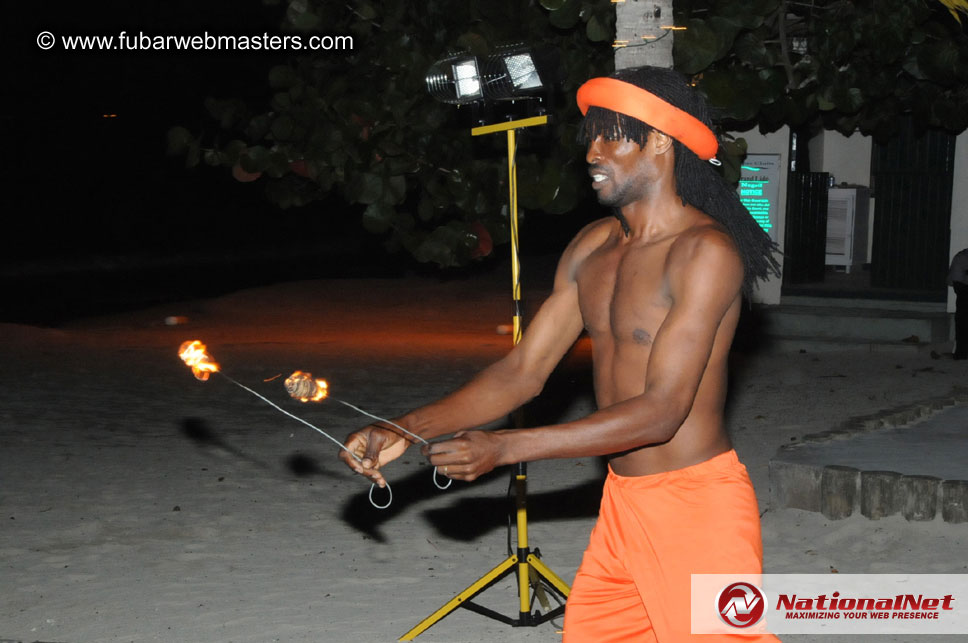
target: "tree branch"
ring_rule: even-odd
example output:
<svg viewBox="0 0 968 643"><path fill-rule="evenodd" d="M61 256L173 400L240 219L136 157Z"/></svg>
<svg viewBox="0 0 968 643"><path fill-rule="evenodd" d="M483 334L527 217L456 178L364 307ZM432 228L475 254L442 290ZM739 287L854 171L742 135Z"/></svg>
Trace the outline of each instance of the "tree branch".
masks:
<svg viewBox="0 0 968 643"><path fill-rule="evenodd" d="M792 90L795 89L795 80L792 63L791 64L789 45L786 29L787 0L782 0L777 10L777 15L779 36L782 60L787 77L788 89Z"/></svg>

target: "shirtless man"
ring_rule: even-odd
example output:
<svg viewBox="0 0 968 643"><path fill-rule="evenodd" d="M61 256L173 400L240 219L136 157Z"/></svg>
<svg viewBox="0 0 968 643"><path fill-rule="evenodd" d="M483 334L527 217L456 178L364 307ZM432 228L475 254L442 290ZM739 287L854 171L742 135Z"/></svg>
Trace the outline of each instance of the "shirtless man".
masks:
<svg viewBox="0 0 968 643"><path fill-rule="evenodd" d="M737 460L724 426L728 353L740 312L743 293L776 268L772 244L739 202L734 191L706 163L718 150L701 98L673 71L644 68L590 80L578 92L591 181L601 203L615 208L615 216L587 225L566 248L557 269L553 291L514 350L453 393L395 420L426 439L457 432L452 438L423 447L423 453L447 477L470 482L498 466L550 458L608 456L609 466L600 515L566 605L565 642L690 641L689 597L691 573L760 573L762 556L757 505L746 470ZM490 431L470 430L504 416L534 398L583 330L591 337L597 411L581 419L552 426ZM363 461L339 455L350 468L383 486L382 467L403 453L411 443L381 425L372 425L350 435L344 444Z"/></svg>

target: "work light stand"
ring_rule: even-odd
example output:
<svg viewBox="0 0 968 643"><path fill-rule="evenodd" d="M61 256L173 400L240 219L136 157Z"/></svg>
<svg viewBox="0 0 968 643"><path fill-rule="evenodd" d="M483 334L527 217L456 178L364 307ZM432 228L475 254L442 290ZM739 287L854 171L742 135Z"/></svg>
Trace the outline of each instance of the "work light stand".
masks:
<svg viewBox="0 0 968 643"><path fill-rule="evenodd" d="M540 552L536 549L532 550L528 540L526 473L526 463L519 463L512 468L511 476L515 491L517 545L516 551L402 636L399 641L410 641L456 609L462 607L515 627L536 626L564 613L563 603L544 614L532 609L535 598L542 598L543 582L562 599L567 599L571 588L540 559ZM547 124L547 115L528 118L474 128L471 133L475 136L505 131L507 135L510 213L513 312L513 341L515 345L521 340L522 332L520 264L518 245L518 224L516 170L516 129ZM517 573L519 601L518 617L510 617L472 602L473 598L497 582L513 572Z"/></svg>

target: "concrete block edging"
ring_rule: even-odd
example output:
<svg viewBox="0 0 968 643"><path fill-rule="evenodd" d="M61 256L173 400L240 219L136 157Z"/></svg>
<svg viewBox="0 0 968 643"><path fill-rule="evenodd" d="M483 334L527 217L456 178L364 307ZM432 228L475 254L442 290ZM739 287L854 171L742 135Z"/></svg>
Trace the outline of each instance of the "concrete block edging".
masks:
<svg viewBox="0 0 968 643"><path fill-rule="evenodd" d="M953 523L968 523L968 480L945 480L925 475L905 475L891 471L865 471L838 465L817 465L786 461L782 457L806 444L848 439L859 434L905 426L931 416L951 406L968 404L968 388L954 387L950 393L914 403L848 419L831 430L805 435L799 443L782 446L770 462L771 506L775 508L794 508L822 513L831 520L843 519L857 512L872 520L901 513L908 521L931 521L940 513L942 520Z"/></svg>

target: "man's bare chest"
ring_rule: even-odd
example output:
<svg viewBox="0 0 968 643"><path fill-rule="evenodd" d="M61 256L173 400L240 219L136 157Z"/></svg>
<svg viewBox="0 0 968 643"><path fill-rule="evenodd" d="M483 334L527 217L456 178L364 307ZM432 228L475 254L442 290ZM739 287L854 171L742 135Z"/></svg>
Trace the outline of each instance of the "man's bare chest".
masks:
<svg viewBox="0 0 968 643"><path fill-rule="evenodd" d="M585 327L593 339L610 339L619 344L630 343L641 345L650 345L670 308L666 267L668 248L659 246L635 249L604 249L591 254L582 265L577 276L579 303Z"/></svg>

